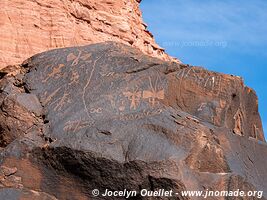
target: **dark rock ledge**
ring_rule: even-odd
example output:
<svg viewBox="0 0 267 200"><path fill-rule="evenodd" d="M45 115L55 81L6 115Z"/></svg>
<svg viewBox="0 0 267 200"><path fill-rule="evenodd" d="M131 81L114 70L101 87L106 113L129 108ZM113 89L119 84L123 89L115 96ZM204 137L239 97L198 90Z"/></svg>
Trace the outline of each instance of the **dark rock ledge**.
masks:
<svg viewBox="0 0 267 200"><path fill-rule="evenodd" d="M96 188L102 191L106 189L114 190L167 189L172 189L177 192L184 190L261 190L267 195L267 148L258 111L257 96L253 90L244 86L242 78L208 71L203 68L174 63L165 62L144 55L137 50L122 44L108 42L89 46L58 49L42 53L32 57L19 66L8 66L0 71L0 145L1 149L0 186L0 199L43 199L98 199L91 196L91 190ZM177 196L170 199L190 199ZM143 199L138 196L132 199Z"/></svg>

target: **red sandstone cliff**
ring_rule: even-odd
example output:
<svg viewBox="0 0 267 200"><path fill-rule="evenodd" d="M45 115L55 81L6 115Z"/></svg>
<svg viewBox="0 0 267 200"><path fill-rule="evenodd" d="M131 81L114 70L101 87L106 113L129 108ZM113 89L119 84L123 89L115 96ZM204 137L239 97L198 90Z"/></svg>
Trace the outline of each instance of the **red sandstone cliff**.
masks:
<svg viewBox="0 0 267 200"><path fill-rule="evenodd" d="M179 63L166 62L174 59L168 56L155 42L143 23L137 0L1 0L0 23L0 199L60 200L71 199L118 199L117 197L105 198L94 196L93 189L99 189L101 195L107 188L113 191L125 190L138 192L132 199L152 199L148 197L140 198L141 189L157 191L158 189L173 190L176 196L156 198L164 200L171 199L189 200L181 195L181 191L250 191L262 192L257 197L266 200L267 188L267 149L259 113L256 92L245 86L241 78L208 71L203 68L190 66ZM28 59L23 64L9 66L1 70L6 65L20 63L37 52L43 52ZM245 196L243 200L257 199L256 196ZM224 200L238 199L234 197L217 197ZM47 49L74 46L70 48L56 49L44 52ZM109 40L117 41L86 45Z"/></svg>
<svg viewBox="0 0 267 200"><path fill-rule="evenodd" d="M20 63L24 60L33 55L51 49L56 48L91 44L106 41L114 41L121 42L139 48L143 53L169 61L174 59L167 55L162 48L156 44L151 33L147 30L142 18L139 6L140 0L118 0L114 1L110 0L22 0L0 0L0 69L7 65Z"/></svg>

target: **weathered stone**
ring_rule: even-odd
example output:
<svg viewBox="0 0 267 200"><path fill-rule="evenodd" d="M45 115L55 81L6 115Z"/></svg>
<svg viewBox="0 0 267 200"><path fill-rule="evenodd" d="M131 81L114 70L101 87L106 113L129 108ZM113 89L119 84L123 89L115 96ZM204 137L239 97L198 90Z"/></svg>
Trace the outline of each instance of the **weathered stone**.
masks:
<svg viewBox="0 0 267 200"><path fill-rule="evenodd" d="M240 78L208 71L202 68L167 62L144 55L140 51L119 43L108 42L89 46L58 49L36 55L24 62L21 72L11 79L7 74L0 81L0 85L5 86L13 80L22 80L22 84L16 84L12 93L1 92L1 135L5 135L1 161L2 166L17 168L16 176L20 177L23 188L13 191L13 195L31 190L40 192L39 200L45 194L58 199L90 199L92 189L98 188L102 193L105 189L114 190L134 190L139 191L144 188L151 190L159 189L172 189L178 193L184 190L233 190L237 189L267 191L266 160L267 150L257 106L257 98L255 92L245 86ZM43 117L32 114L34 110L21 105L17 98L11 98L16 95L36 95L43 108ZM162 197L161 199L191 199L180 195L173 198ZM135 199L151 199L138 195ZM0 194L11 192L5 188ZM15 125L11 132L11 121ZM6 137L13 138L7 141Z"/></svg>
<svg viewBox="0 0 267 200"><path fill-rule="evenodd" d="M147 31L146 27L143 22L138 1L134 0L118 0L114 1L106 0L62 0L25 0L21 1L13 0L0 0L0 69L8 65L19 64L24 60L33 55L50 49L90 44L107 41L115 41L127 44L138 48L146 54L166 60L178 62L178 60L172 58L165 53L163 49L156 44L151 33Z"/></svg>

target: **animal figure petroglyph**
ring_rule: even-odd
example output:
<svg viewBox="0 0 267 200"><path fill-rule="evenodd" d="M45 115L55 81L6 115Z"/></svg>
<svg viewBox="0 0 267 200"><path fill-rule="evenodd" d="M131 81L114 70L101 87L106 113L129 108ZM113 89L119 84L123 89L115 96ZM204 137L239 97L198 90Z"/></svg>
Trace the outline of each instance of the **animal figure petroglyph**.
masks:
<svg viewBox="0 0 267 200"><path fill-rule="evenodd" d="M153 116L161 114L163 111L162 109L159 109L155 110L145 110L144 112L138 113L129 114L125 115L121 115L119 118L119 119L124 121L127 120L134 120L141 119L148 116Z"/></svg>
<svg viewBox="0 0 267 200"><path fill-rule="evenodd" d="M149 99L149 103L150 103L153 108L157 102L159 101L156 101L160 99L163 100L164 98L164 90L160 90L162 91L143 91L143 98L145 99Z"/></svg>
<svg viewBox="0 0 267 200"><path fill-rule="evenodd" d="M62 99L61 97L60 100L57 104L54 109L56 111L60 111L63 107L65 104L66 103L71 103L70 98L69 99L70 94L64 92Z"/></svg>
<svg viewBox="0 0 267 200"><path fill-rule="evenodd" d="M65 125L63 129L68 132L71 131L75 132L87 127L91 125L90 124L88 121L78 120L74 120L76 121L70 121L65 123Z"/></svg>
<svg viewBox="0 0 267 200"><path fill-rule="evenodd" d="M149 81L151 90L147 90L143 91L143 97L144 99L148 99L150 104L151 104L152 108L153 107L158 103L158 100L163 100L165 95L164 94L164 90L162 89L163 90L158 90L157 88L158 78L156 81L155 85L153 86L152 82L150 77L149 76Z"/></svg>
<svg viewBox="0 0 267 200"><path fill-rule="evenodd" d="M52 67L52 72L48 73L48 74L47 78L42 81L43 82L48 82L46 81L52 77L56 76L57 75L56 79L57 78L61 77L60 76L60 75L62 68L66 65L62 64L57 65L59 66Z"/></svg>

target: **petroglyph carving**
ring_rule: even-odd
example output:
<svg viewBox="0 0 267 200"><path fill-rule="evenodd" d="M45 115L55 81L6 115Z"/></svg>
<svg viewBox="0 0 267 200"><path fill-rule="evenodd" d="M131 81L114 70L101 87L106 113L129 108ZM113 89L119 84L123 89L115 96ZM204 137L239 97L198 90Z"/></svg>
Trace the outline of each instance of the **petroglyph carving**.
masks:
<svg viewBox="0 0 267 200"><path fill-rule="evenodd" d="M48 82L46 81L52 77L57 76L54 78L59 78L60 76L60 75L62 68L66 65L62 64L57 65L59 66L51 67L52 68L52 72L48 73L48 74L47 78L42 81L43 82Z"/></svg>
<svg viewBox="0 0 267 200"><path fill-rule="evenodd" d="M160 90L162 91L144 91L143 94L143 98L145 99L149 99L149 102L153 108L158 102L157 100L163 100L164 98L164 90Z"/></svg>
<svg viewBox="0 0 267 200"><path fill-rule="evenodd" d="M201 103L201 104L197 110L198 111L202 111L204 107L205 108L207 105L207 103Z"/></svg>
<svg viewBox="0 0 267 200"><path fill-rule="evenodd" d="M57 93L61 88L59 88L57 89L48 96L45 100L44 102L43 100L43 105L47 105Z"/></svg>
<svg viewBox="0 0 267 200"><path fill-rule="evenodd" d="M129 101L131 101L130 109L132 109L136 110L138 105L139 105L141 99L142 93L143 92L139 91L136 90L132 92L123 92L123 95L128 98Z"/></svg>
<svg viewBox="0 0 267 200"><path fill-rule="evenodd" d="M87 127L91 125L90 124L88 121L78 120L74 120L76 121L70 121L66 123L65 124L63 130L67 132L71 132L69 131L75 132Z"/></svg>
<svg viewBox="0 0 267 200"><path fill-rule="evenodd" d="M61 73L61 70L64 66L64 64L59 64L58 66L53 68L52 72L47 75L50 77L52 77Z"/></svg>
<svg viewBox="0 0 267 200"><path fill-rule="evenodd" d="M81 56L81 58L83 61L87 61L91 56L91 53L85 53L85 54ZM89 60L89 62L90 62L90 61Z"/></svg>
<svg viewBox="0 0 267 200"><path fill-rule="evenodd" d="M148 99L151 106L153 107L157 104L155 103L159 103L158 99L159 100L163 100L164 98L164 89L160 90L159 90L157 86L158 82L158 78L157 77L154 87L152 83L151 77L149 77L149 82L151 90L147 90L143 91L143 97L144 99Z"/></svg>
<svg viewBox="0 0 267 200"><path fill-rule="evenodd" d="M67 62L73 61L71 65L72 66L76 66L79 62L80 58L81 59L84 61L89 60L87 59L91 57L91 54L89 53L82 55L82 51L78 50L79 51L77 57L74 53L70 53L67 57Z"/></svg>
<svg viewBox="0 0 267 200"><path fill-rule="evenodd" d="M100 72L100 75L103 77L109 77L114 75L116 73L114 72L108 72L106 73Z"/></svg>
<svg viewBox="0 0 267 200"><path fill-rule="evenodd" d="M243 133L243 115L241 111L240 110L239 108L238 110L234 116L235 123L234 130L233 130L235 134L241 135L242 137Z"/></svg>
<svg viewBox="0 0 267 200"><path fill-rule="evenodd" d="M118 108L120 112L122 112L126 109L126 105L125 101L122 100L119 104Z"/></svg>
<svg viewBox="0 0 267 200"><path fill-rule="evenodd" d="M79 77L79 76L78 72L74 71L72 71L71 77L70 81L71 79L71 82L67 84L70 85L71 85L75 83L78 83Z"/></svg>
<svg viewBox="0 0 267 200"><path fill-rule="evenodd" d="M161 112L162 114L162 109L159 109L155 110L147 110L141 113L134 113L120 116L119 119L123 121L128 120L134 120L143 118L148 116L152 116L159 115Z"/></svg>
<svg viewBox="0 0 267 200"><path fill-rule="evenodd" d="M102 108L92 108L91 110L90 108L90 113L92 113L95 114L93 113L100 114L102 113Z"/></svg>
<svg viewBox="0 0 267 200"><path fill-rule="evenodd" d="M77 57L72 53L70 53L67 57L67 62L72 61L74 61ZM72 62L72 64L73 64L73 63Z"/></svg>
<svg viewBox="0 0 267 200"><path fill-rule="evenodd" d="M193 68L185 68L183 69L178 71L176 75L176 78L179 79L187 78L188 76L191 72L192 71L194 72L192 73L194 76L195 72Z"/></svg>
<svg viewBox="0 0 267 200"><path fill-rule="evenodd" d="M87 115L90 120L91 118L88 107L87 106L85 97L86 91L89 86L93 75L95 71L96 63L99 62L97 61L103 57L101 56L99 57L94 61L91 72L86 84L85 85L83 89L82 98L83 104Z"/></svg>
<svg viewBox="0 0 267 200"><path fill-rule="evenodd" d="M200 87L201 87L208 91L216 92L219 94L221 89L220 88L222 77L217 75L212 74L209 72L204 70L200 70L192 68L186 68L177 72L176 77L178 79L181 81L186 80L184 79L192 80Z"/></svg>
<svg viewBox="0 0 267 200"><path fill-rule="evenodd" d="M63 96L57 104L54 109L56 111L60 111L65 104L66 103L71 103L69 98L69 94L68 93L64 93Z"/></svg>

